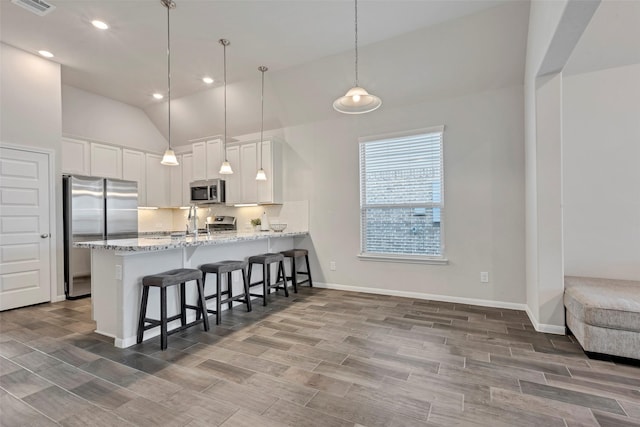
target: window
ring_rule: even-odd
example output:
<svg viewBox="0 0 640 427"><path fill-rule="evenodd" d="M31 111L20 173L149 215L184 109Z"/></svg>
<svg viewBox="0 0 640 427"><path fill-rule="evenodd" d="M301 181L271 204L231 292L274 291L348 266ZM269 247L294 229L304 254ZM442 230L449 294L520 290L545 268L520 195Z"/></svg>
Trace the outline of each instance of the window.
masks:
<svg viewBox="0 0 640 427"><path fill-rule="evenodd" d="M361 258L422 260L443 260L442 212L443 208L443 138L444 126L392 137L371 139L360 142L360 188L361 226Z"/></svg>

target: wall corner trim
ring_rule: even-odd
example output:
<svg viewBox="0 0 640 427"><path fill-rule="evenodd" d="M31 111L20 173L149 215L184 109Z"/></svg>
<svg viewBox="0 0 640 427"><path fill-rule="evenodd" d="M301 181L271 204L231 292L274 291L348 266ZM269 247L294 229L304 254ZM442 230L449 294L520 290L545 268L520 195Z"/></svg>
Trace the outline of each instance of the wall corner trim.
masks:
<svg viewBox="0 0 640 427"><path fill-rule="evenodd" d="M528 305L525 305L525 310L528 316L536 331L543 333L553 334L560 335L566 335L566 326L557 325L543 324L539 323L533 314Z"/></svg>

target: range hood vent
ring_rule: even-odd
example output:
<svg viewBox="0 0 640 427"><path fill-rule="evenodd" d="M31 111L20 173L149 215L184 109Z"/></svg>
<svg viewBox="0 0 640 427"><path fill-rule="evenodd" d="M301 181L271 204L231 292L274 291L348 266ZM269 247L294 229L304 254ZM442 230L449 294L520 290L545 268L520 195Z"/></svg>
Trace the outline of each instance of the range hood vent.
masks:
<svg viewBox="0 0 640 427"><path fill-rule="evenodd" d="M50 13L57 7L52 4L46 2L43 0L12 0L12 4L13 3L30 11L40 16L44 16Z"/></svg>

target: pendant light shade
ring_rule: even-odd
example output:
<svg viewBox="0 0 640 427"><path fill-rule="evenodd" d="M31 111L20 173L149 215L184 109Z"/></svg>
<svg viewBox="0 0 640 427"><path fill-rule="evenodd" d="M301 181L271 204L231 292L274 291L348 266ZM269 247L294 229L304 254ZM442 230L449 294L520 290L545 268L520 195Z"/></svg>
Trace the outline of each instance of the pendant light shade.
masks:
<svg viewBox="0 0 640 427"><path fill-rule="evenodd" d="M174 0L161 0L162 5L167 8L167 75L168 91L167 95L168 119L168 147L163 156L160 164L164 165L174 166L179 165L176 155L171 146L171 68L170 45L170 10L176 7Z"/></svg>
<svg viewBox="0 0 640 427"><path fill-rule="evenodd" d="M179 163L176 156L174 151L170 148L168 148L165 152L162 159L161 164L166 165L172 166L176 166L180 164Z"/></svg>
<svg viewBox="0 0 640 427"><path fill-rule="evenodd" d="M231 166L227 159L226 142L227 144L227 78L226 51L226 47L231 43L225 39L220 39L219 42L223 47L223 55L224 77L224 137L223 144L224 156L224 160L220 168L219 173L223 175L229 175L234 173Z"/></svg>
<svg viewBox="0 0 640 427"><path fill-rule="evenodd" d="M257 181L266 181L267 179L266 173L263 167L262 160L263 162L263 141L264 119L264 73L269 69L265 66L261 66L257 68L261 73L262 77L261 92L261 129L259 145L260 153L260 169L257 171L256 178Z"/></svg>
<svg viewBox="0 0 640 427"><path fill-rule="evenodd" d="M358 77L358 11L357 0L354 0L355 4L355 86L348 91L345 95L337 99L333 104L333 108L337 111L346 114L360 114L369 112L375 110L381 106L382 102L380 98L374 95L370 94L363 88L359 86Z"/></svg>

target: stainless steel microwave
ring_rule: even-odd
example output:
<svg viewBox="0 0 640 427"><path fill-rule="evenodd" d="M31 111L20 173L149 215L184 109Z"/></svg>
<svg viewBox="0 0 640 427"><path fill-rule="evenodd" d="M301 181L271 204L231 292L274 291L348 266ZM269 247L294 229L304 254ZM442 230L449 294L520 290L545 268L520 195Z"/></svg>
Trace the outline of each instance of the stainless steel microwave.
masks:
<svg viewBox="0 0 640 427"><path fill-rule="evenodd" d="M220 179L216 179L214 180L207 180L195 181L190 184L190 201L194 204L202 204L225 203L225 181Z"/></svg>

